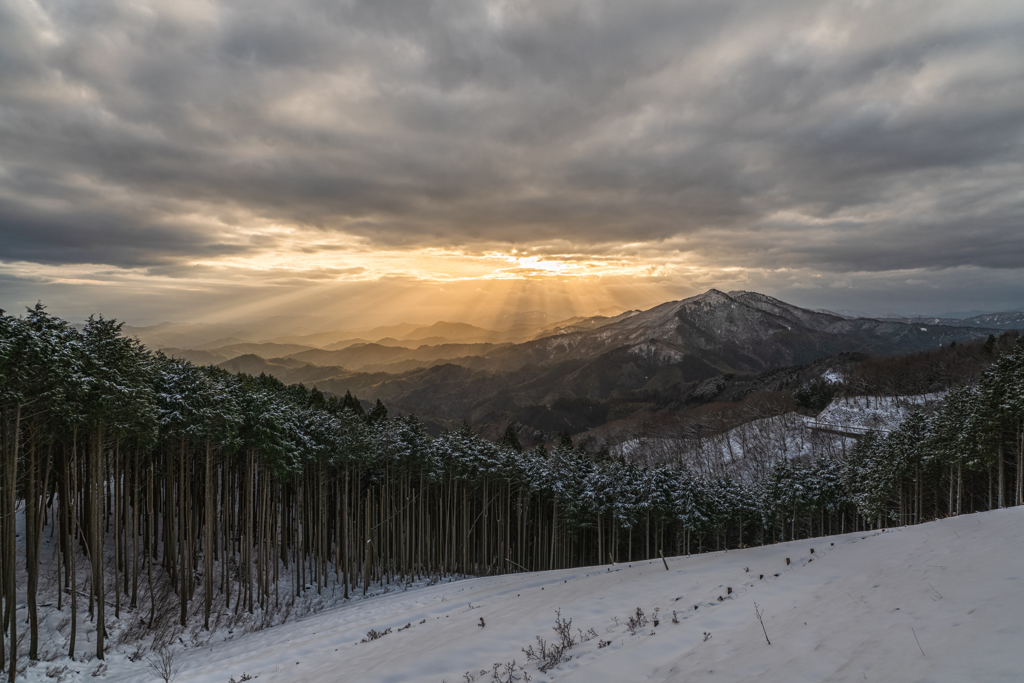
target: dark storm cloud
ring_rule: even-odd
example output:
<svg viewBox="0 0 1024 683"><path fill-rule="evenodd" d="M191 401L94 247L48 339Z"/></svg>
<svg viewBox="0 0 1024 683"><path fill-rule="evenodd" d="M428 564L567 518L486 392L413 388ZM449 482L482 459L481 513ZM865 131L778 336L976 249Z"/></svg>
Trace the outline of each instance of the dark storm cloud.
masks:
<svg viewBox="0 0 1024 683"><path fill-rule="evenodd" d="M1024 253L1024 7L1018 2L915 2L504 2L350 1L124 3L111 0L36 5L0 0L0 260L145 266L266 249L275 245L246 237L252 222L266 221L359 235L376 245L465 247L564 240L582 251L612 249L617 242L660 242L716 263L768 268L817 266L833 272L952 267L1017 268Z"/></svg>

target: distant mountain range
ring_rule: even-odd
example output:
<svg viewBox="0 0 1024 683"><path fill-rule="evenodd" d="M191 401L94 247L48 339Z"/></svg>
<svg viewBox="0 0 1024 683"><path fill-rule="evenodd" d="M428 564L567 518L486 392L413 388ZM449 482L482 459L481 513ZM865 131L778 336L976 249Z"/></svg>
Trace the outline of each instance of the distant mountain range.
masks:
<svg viewBox="0 0 1024 683"><path fill-rule="evenodd" d="M613 317L600 315L572 318L549 324L526 325L518 323L501 330L486 329L466 323L441 321L430 325L403 324L349 332L337 331L294 336L280 336L262 342L249 341L238 335L190 345L160 345L159 340L168 337L179 342L182 334L160 327L155 338L138 335L144 342L154 345L168 355L184 358L199 364L217 364L244 355L252 354L267 358L290 356L300 358L319 365L341 365L355 369L370 365L400 363L409 361L424 362L455 358L466 355L485 355L497 346L519 343L548 336L595 329L638 311L633 311ZM127 334L138 333L133 329L125 329ZM535 314L525 318L536 319Z"/></svg>
<svg viewBox="0 0 1024 683"><path fill-rule="evenodd" d="M520 421L544 429L579 431L644 410L670 408L738 395L767 371L808 364L846 352L885 355L917 351L1001 332L1006 326L949 325L923 320L853 318L826 311L807 310L755 292L710 290L701 295L639 311L571 319L532 328L529 339L518 341L528 328L513 326L503 331L488 330L464 323L398 326L361 331L362 338L330 341L320 348L303 344L275 342L239 342L208 349L165 349L166 353L237 372L273 374L287 383L302 382L338 395L350 391L367 400L381 399L391 408L415 413L439 426L455 426L465 420L478 424Z"/></svg>
<svg viewBox="0 0 1024 683"><path fill-rule="evenodd" d="M914 324L923 324L994 329L1024 329L1024 312L1015 312L989 313L981 314L962 319L950 318L922 317L906 318L894 318L893 320Z"/></svg>
<svg viewBox="0 0 1024 683"><path fill-rule="evenodd" d="M494 320L491 328L482 328L468 323L443 321L430 324L401 323L396 325L364 329L331 329L330 322L316 316L279 316L247 324L167 323L143 327L125 326L124 333L138 338L149 347L180 353L202 351L211 352L198 362L220 362L249 352L267 357L284 351L275 351L272 347L258 348L241 346L245 344L279 344L299 347L336 350L362 343L374 343L411 348L426 344L435 345L453 343L521 343L543 337L568 334L604 327L622 317L641 313L617 307L610 307L587 315L550 322L542 311L530 311L503 315ZM964 317L941 316L865 316L846 311L817 310L811 312L848 319L874 319L886 322L994 329L1024 329L1024 312L976 313Z"/></svg>

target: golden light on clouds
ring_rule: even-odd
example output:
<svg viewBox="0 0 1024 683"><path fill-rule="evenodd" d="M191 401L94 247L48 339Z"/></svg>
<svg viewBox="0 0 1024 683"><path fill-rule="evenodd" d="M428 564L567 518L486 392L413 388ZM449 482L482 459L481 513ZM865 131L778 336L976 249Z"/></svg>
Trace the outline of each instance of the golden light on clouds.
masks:
<svg viewBox="0 0 1024 683"><path fill-rule="evenodd" d="M0 29L0 308L14 310L42 299L58 314L80 318L92 312L153 322L291 313L386 324L398 318L478 319L496 310L546 312L553 317L616 306L638 308L715 289L754 289L803 306L902 313L1014 309L1024 302L1021 151L1024 68L1020 0L989 0L983 13L964 0L885 3L707 3L679 1L508 4L497 9L484 3L261 3L251 11L208 0L12 4Z"/></svg>
<svg viewBox="0 0 1024 683"><path fill-rule="evenodd" d="M572 279L589 279L607 277L647 277L667 272L664 264L654 265L637 255L606 255L572 252L572 245L549 245L525 249L518 248L471 250L442 248L398 249L373 248L364 240L344 235L331 236L280 226L271 226L249 234L250 244L265 244L266 248L254 253L194 260L190 266L233 278L250 276L311 278L321 280L373 280L389 277L403 277L436 282L483 279L520 280L561 278Z"/></svg>
<svg viewBox="0 0 1024 683"><path fill-rule="evenodd" d="M100 265L51 266L26 262L0 264L0 274L8 273L55 285L73 286L84 293L94 286L149 293L156 301L203 299L200 305L189 307L190 317L197 322L255 319L273 314L313 312L357 325L390 324L400 322L466 321L486 327L501 327L511 314L541 312L551 321L608 309L645 308L680 295L679 277L692 278L696 271L684 263L650 262L634 251L629 254L574 253L568 244L525 249L516 247L494 248L476 251L433 248L408 249L374 249L352 237L329 238L322 233L270 226L249 233L249 242L266 246L242 255L223 255L164 266L113 269Z"/></svg>

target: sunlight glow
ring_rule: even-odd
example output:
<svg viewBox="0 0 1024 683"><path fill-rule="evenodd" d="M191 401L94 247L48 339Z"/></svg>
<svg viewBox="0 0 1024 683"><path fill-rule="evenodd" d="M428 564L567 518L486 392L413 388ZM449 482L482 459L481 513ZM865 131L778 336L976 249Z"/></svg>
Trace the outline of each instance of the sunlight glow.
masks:
<svg viewBox="0 0 1024 683"><path fill-rule="evenodd" d="M110 290L109 285L116 285L166 300L202 300L200 305L187 308L194 321L239 321L276 315L313 314L333 319L346 327L407 322L463 321L489 328L507 327L516 314L540 315L552 322L604 310L643 308L696 292L710 273L685 252L678 252L668 261L655 245L633 244L583 253L575 245L563 243L523 246L501 245L476 250L448 248L373 249L362 238L265 223L247 233L248 243L259 247L239 254L230 253L157 267L115 268L99 265L52 266L24 263L0 264L0 271L75 288L84 296L94 287ZM743 279L742 273L717 271L732 280Z"/></svg>

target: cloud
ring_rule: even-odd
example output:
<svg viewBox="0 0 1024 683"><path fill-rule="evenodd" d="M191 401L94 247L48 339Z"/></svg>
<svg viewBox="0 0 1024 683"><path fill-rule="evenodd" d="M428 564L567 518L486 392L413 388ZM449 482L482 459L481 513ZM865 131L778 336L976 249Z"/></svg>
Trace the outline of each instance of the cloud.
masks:
<svg viewBox="0 0 1024 683"><path fill-rule="evenodd" d="M882 3L813 0L682 2L361 1L222 2L153 0L140 3L95 0L54 6L0 0L0 260L56 265L97 264L200 276L211 262L267 255L440 248L477 254L514 247L572 262L612 258L700 262L705 268L806 269L834 275L914 270L1019 269L1024 249L1024 7L1012 0L988 2L984 12L965 0ZM312 269L307 280L369 273Z"/></svg>

